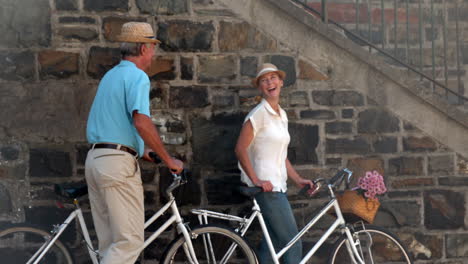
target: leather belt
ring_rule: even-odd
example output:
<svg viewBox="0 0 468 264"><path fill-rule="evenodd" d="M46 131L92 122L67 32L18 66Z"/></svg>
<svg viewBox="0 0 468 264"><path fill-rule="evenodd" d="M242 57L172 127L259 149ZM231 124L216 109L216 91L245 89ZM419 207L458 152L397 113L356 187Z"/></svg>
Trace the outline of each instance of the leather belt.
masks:
<svg viewBox="0 0 468 264"><path fill-rule="evenodd" d="M94 149L99 148L103 148L114 149L124 151L129 153L133 156L138 157L137 152L131 148L123 145L118 144L106 143L95 143L97 144L93 144L92 148Z"/></svg>

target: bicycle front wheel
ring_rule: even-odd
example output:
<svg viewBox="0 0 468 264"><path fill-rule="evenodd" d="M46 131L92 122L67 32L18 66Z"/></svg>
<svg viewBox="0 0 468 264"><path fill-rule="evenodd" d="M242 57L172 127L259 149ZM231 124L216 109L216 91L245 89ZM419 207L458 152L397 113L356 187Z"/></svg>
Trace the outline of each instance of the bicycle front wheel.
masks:
<svg viewBox="0 0 468 264"><path fill-rule="evenodd" d="M191 243L192 242L197 259L197 263L190 257L188 251L188 247L184 237L181 235L172 242L164 254L161 263L165 264L192 263L196 263L202 264L205 263L216 264L220 263L227 264L239 263L246 264L255 264L257 263L255 254L245 240L236 233L228 229L216 226L208 225L207 225L192 229L190 233L192 237Z"/></svg>
<svg viewBox="0 0 468 264"><path fill-rule="evenodd" d="M27 263L50 238L51 234L42 230L33 227L21 226L15 226L4 230L0 231L0 256L2 264L22 264ZM66 246L57 239L44 256L38 263L43 264L73 264L73 260ZM28 263L33 263L32 261Z"/></svg>
<svg viewBox="0 0 468 264"><path fill-rule="evenodd" d="M394 234L380 227L369 225L365 225L363 226L355 227L351 232L354 240L355 240L358 252L365 263L405 263L412 264L412 258L403 244ZM335 243L329 259L329 263L354 263L347 247L347 237L343 234Z"/></svg>

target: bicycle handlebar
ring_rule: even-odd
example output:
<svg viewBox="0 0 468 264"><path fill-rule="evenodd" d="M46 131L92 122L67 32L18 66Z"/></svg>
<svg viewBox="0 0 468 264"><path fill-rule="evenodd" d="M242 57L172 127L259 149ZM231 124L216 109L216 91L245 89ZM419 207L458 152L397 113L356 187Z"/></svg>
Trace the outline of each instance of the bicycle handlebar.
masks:
<svg viewBox="0 0 468 264"><path fill-rule="evenodd" d="M315 188L310 194L309 192L309 196L312 196L318 192L324 184L332 188L339 187L342 183L346 175L348 175L347 179L346 180L346 184L348 185L351 179L353 172L346 168L344 168L336 173L332 178L328 180L328 179L321 178L314 180L313 181ZM311 186L307 185L301 189L298 194L298 195L303 196L309 191L310 187Z"/></svg>

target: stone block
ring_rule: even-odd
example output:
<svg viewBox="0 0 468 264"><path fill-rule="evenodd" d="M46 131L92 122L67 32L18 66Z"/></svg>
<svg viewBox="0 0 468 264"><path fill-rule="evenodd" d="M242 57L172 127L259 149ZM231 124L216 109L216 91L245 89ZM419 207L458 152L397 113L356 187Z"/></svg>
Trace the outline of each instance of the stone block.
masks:
<svg viewBox="0 0 468 264"><path fill-rule="evenodd" d="M92 17L84 16L80 16L76 17L72 16L62 16L64 17L59 17L59 23L66 24L96 24L96 19Z"/></svg>
<svg viewBox="0 0 468 264"><path fill-rule="evenodd" d="M7 47L23 48L42 47L46 47L50 45L51 39L51 13L49 0L3 0L1 5L0 14L0 31L3 35L0 39L0 46Z"/></svg>
<svg viewBox="0 0 468 264"><path fill-rule="evenodd" d="M452 155L445 155L443 156L429 156L428 159L428 170L429 174L448 175L453 175L455 172L455 165L454 156Z"/></svg>
<svg viewBox="0 0 468 264"><path fill-rule="evenodd" d="M176 198L178 206L191 205L195 206L199 206L201 201L201 187L199 183L201 175L197 168L194 168L191 172L187 171L186 173L187 183L183 185L176 189L173 193ZM160 167L159 171L160 177L159 189L160 197L160 201L164 202L168 201L165 195L167 187L172 183L173 179L172 175L167 167Z"/></svg>
<svg viewBox="0 0 468 264"><path fill-rule="evenodd" d="M237 113L231 114L225 113L212 116L210 119L196 116L190 119L192 134L193 161L201 165L206 165L224 169L231 167L237 167L237 159L235 156L234 149L243 121L245 114Z"/></svg>
<svg viewBox="0 0 468 264"><path fill-rule="evenodd" d="M0 166L0 179L5 179L24 180L26 177L26 167L25 163L20 165L14 166L10 166L4 165L6 166Z"/></svg>
<svg viewBox="0 0 468 264"><path fill-rule="evenodd" d="M57 177L64 178L71 177L73 172L72 169L72 165L69 153L50 149L39 148L35 149L34 148L30 150L29 164L30 168L30 177L42 178Z"/></svg>
<svg viewBox="0 0 468 264"><path fill-rule="evenodd" d="M421 219L422 218L420 212L421 205L415 201L391 201L385 200L387 201L381 201L381 206L380 210L387 213L391 215L396 222L397 226L420 227Z"/></svg>
<svg viewBox="0 0 468 264"><path fill-rule="evenodd" d="M235 17L236 15L229 9L198 9L198 8L194 10L194 11L197 16L206 16L225 17Z"/></svg>
<svg viewBox="0 0 468 264"><path fill-rule="evenodd" d="M58 34L66 40L76 40L86 42L97 40L98 36L98 31L97 33L94 29L81 27L63 27L58 29Z"/></svg>
<svg viewBox="0 0 468 264"><path fill-rule="evenodd" d="M180 65L181 79L184 80L192 80L194 75L194 59L191 57L181 57L180 60Z"/></svg>
<svg viewBox="0 0 468 264"><path fill-rule="evenodd" d="M128 11L129 9L129 4L128 0L102 0L98 1L92 0L83 0L83 6L85 10L90 11L100 12L105 11Z"/></svg>
<svg viewBox="0 0 468 264"><path fill-rule="evenodd" d="M0 214L4 215L8 214L12 212L12 204L11 197L9 191L7 187L1 184L0 185Z"/></svg>
<svg viewBox="0 0 468 264"><path fill-rule="evenodd" d="M0 147L0 160L7 161L13 161L18 159L19 158L20 150L18 146L11 145L8 145Z"/></svg>
<svg viewBox="0 0 468 264"><path fill-rule="evenodd" d="M441 236L424 233L415 232L417 233L407 233L400 235L400 239L406 242L407 248L413 255L414 260L438 260L442 258L443 250L443 239ZM414 237L408 241L407 237Z"/></svg>
<svg viewBox="0 0 468 264"><path fill-rule="evenodd" d="M55 0L55 6L57 10L62 11L74 11L78 10L78 4L77 0Z"/></svg>
<svg viewBox="0 0 468 264"><path fill-rule="evenodd" d="M149 70L146 71L151 80L173 80L176 78L175 65L175 59L172 57L165 57L159 56L153 60Z"/></svg>
<svg viewBox="0 0 468 264"><path fill-rule="evenodd" d="M464 186L468 186L468 178L464 177L442 177L438 178L439 185L444 186L450 186L457 187Z"/></svg>
<svg viewBox="0 0 468 264"><path fill-rule="evenodd" d="M0 78L5 80L12 81L30 81L34 79L35 75L35 61L34 54L29 51L18 52L0 51Z"/></svg>
<svg viewBox="0 0 468 264"><path fill-rule="evenodd" d="M326 153L329 154L366 154L370 152L371 148L369 142L365 138L359 137L355 137L351 139L345 138L332 139L328 138L326 140Z"/></svg>
<svg viewBox="0 0 468 264"><path fill-rule="evenodd" d="M384 166L384 162L382 159L378 158L353 158L348 160L347 167L348 168L353 172L353 177L351 182L351 186L356 186L357 182L360 177L364 177L368 171L372 171L376 170L377 171L382 175L384 176L384 180L386 180Z"/></svg>
<svg viewBox="0 0 468 264"><path fill-rule="evenodd" d="M146 168L146 166L143 166L140 161L141 175L141 176L143 184L149 184L154 183L155 177L155 170L156 170L154 166L150 168Z"/></svg>
<svg viewBox="0 0 468 264"><path fill-rule="evenodd" d="M320 105L331 106L364 106L364 97L360 94L354 91L323 90L321 91L312 91L312 97L314 102Z"/></svg>
<svg viewBox="0 0 468 264"><path fill-rule="evenodd" d="M246 76L252 78L253 78L256 76L258 65L258 61L257 57L249 56L247 57L241 57L240 62L240 73L242 76Z"/></svg>
<svg viewBox="0 0 468 264"><path fill-rule="evenodd" d="M45 50L38 53L38 59L40 66L40 75L42 79L46 78L50 76L58 78L66 78L72 75L78 74L79 70L79 54L77 53L49 50Z"/></svg>
<svg viewBox="0 0 468 264"><path fill-rule="evenodd" d="M99 79L109 70L113 67L120 62L120 50L117 48L105 48L96 46L92 46L89 52L89 55L87 68L87 72L89 76L95 79Z"/></svg>
<svg viewBox="0 0 468 264"><path fill-rule="evenodd" d="M102 28L103 34L106 40L114 42L115 40L116 42L116 38L121 32L121 28L123 24L134 21L137 22L146 22L146 19L142 18L128 17L117 17L111 16L113 17L104 17L102 23Z"/></svg>
<svg viewBox="0 0 468 264"><path fill-rule="evenodd" d="M198 72L199 81L203 83L219 83L228 82L234 80L236 76L237 70L237 66L236 57L232 55L211 55L209 56L200 56L199 59L199 74Z"/></svg>
<svg viewBox="0 0 468 264"><path fill-rule="evenodd" d="M289 105L292 107L301 106L305 106L305 107L309 106L309 102L308 93L304 91L294 91L289 94Z"/></svg>
<svg viewBox="0 0 468 264"><path fill-rule="evenodd" d="M396 158L393 158L388 161L388 174L397 176L404 175L423 175L424 171L423 166L424 168L424 161L422 157L400 157Z"/></svg>
<svg viewBox="0 0 468 264"><path fill-rule="evenodd" d="M286 87L292 85L296 83L296 70L295 61L294 57L281 55L272 55L270 56L266 56L264 59L265 62L269 62L277 66L278 69L283 71L286 73L286 77L284 81L284 87Z"/></svg>
<svg viewBox="0 0 468 264"><path fill-rule="evenodd" d="M159 46L165 51L193 52L202 51L212 51L212 43L215 30L212 22L195 22L187 20L172 20L170 21L158 23L158 31L157 36L162 42Z"/></svg>
<svg viewBox="0 0 468 264"><path fill-rule="evenodd" d="M53 225L60 223L65 220L67 216L71 213L72 209L66 209L62 208L41 206L35 207L25 207L25 217L26 223L33 224L38 227L44 230L50 230ZM76 241L77 235L75 225L69 225L62 234L60 241L67 241L67 244L72 244Z"/></svg>
<svg viewBox="0 0 468 264"><path fill-rule="evenodd" d="M294 164L318 164L317 148L319 141L319 130L317 125L309 125L293 123L290 123L288 128L290 135L291 139L288 150L288 157L290 161Z"/></svg>
<svg viewBox="0 0 468 264"><path fill-rule="evenodd" d="M363 111L358 114L358 132L367 134L382 133L399 132L399 119L388 111L381 109L368 109Z"/></svg>
<svg viewBox="0 0 468 264"><path fill-rule="evenodd" d="M325 124L325 132L328 134L345 134L352 133L352 124L351 122L333 121L334 122L329 122Z"/></svg>
<svg viewBox="0 0 468 264"><path fill-rule="evenodd" d="M273 51L276 50L276 43L273 39L268 37L264 34L253 27L248 23L244 22L240 23L224 21L220 21L220 26L218 38L219 47L220 51L224 52L228 52L245 50L249 50L263 52Z"/></svg>
<svg viewBox="0 0 468 264"><path fill-rule="evenodd" d="M141 13L155 15L176 15L185 13L189 12L187 0L161 0L157 1L147 0L136 0L137 7L138 7Z"/></svg>
<svg viewBox="0 0 468 264"><path fill-rule="evenodd" d="M85 164L86 159L88 151L90 150L90 145L88 144L77 144L75 147L76 164L80 166L84 166Z"/></svg>
<svg viewBox="0 0 468 264"><path fill-rule="evenodd" d="M457 155L456 169L457 173L465 175L468 175L468 159L467 159L460 155Z"/></svg>
<svg viewBox="0 0 468 264"><path fill-rule="evenodd" d="M404 137L403 140L403 150L405 151L418 152L431 152L436 150L437 148L437 144L432 138L428 137L417 137L411 136L409 137Z"/></svg>
<svg viewBox="0 0 468 264"><path fill-rule="evenodd" d="M316 66L314 66L307 62L303 60L299 60L298 66L299 68L299 79L311 80L322 81L330 79L327 75L319 71Z"/></svg>
<svg viewBox="0 0 468 264"><path fill-rule="evenodd" d="M425 186L434 186L435 182L434 178L411 178L409 179L397 179L393 180L391 186L396 189L411 188L419 188Z"/></svg>
<svg viewBox="0 0 468 264"><path fill-rule="evenodd" d="M445 235L446 245L445 249L448 258L459 258L468 257L468 234L464 233L462 233L456 232L458 233L451 234L447 234Z"/></svg>
<svg viewBox="0 0 468 264"><path fill-rule="evenodd" d="M169 106L172 108L199 108L204 107L209 105L207 89L205 86L193 86L189 87L171 87L169 94L170 94L169 99Z"/></svg>
<svg viewBox="0 0 468 264"><path fill-rule="evenodd" d="M342 164L342 159L340 158L326 158L326 165L333 166L341 166Z"/></svg>
<svg viewBox="0 0 468 264"><path fill-rule="evenodd" d="M398 139L395 137L379 137L379 138L373 141L374 151L377 153L396 153L398 150Z"/></svg>
<svg viewBox="0 0 468 264"><path fill-rule="evenodd" d="M328 110L305 110L300 112L300 118L308 119L327 120L333 119L337 116L335 116L335 112Z"/></svg>
<svg viewBox="0 0 468 264"><path fill-rule="evenodd" d="M464 227L465 207L465 195L460 192L445 190L430 190L424 192L424 216L425 214L424 222L426 229L456 230Z"/></svg>
<svg viewBox="0 0 468 264"><path fill-rule="evenodd" d="M409 190L390 190L392 191L387 191L386 196L391 199L394 198L398 198L396 199L403 198L420 198L421 196L421 191Z"/></svg>
<svg viewBox="0 0 468 264"><path fill-rule="evenodd" d="M213 95L211 100L214 107L217 108L226 108L235 106L235 100L234 95L230 94L232 95Z"/></svg>
<svg viewBox="0 0 468 264"><path fill-rule="evenodd" d="M354 109L343 109L341 112L341 117L344 119L349 119L354 117Z"/></svg>

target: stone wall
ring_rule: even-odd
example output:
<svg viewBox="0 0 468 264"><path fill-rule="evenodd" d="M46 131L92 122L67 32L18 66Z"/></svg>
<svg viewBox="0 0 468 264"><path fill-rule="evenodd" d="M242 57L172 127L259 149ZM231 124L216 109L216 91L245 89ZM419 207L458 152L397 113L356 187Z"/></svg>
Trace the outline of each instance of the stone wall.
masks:
<svg viewBox="0 0 468 264"><path fill-rule="evenodd" d="M406 243L416 242L413 251L421 262L461 263L468 260L463 241L468 240L465 221L468 160L362 92L350 86L346 77L356 73L341 74L341 66L311 59L263 28L246 21L218 1L208 0L118 0L2 0L0 21L1 31L5 37L0 40L0 86L2 104L0 131L0 227L17 222L33 223L47 228L64 218L69 209L59 209L55 206L54 183L74 184L84 181L84 162L88 146L85 140L85 122L99 80L105 72L119 61L118 43L113 42L123 22L136 20L152 23L161 42L157 57L148 73L152 79L151 100L153 119L170 151L185 160L190 172L190 181L176 192L185 217L193 223L197 221L187 212L194 207L203 207L238 214L248 210L250 203L234 192L233 187L240 183L233 149L245 114L255 105L258 92L249 84L259 64L271 61L288 73L281 103L289 115L291 140L289 158L303 176L309 178L328 177L339 168L348 166L359 176L368 170L378 170L384 175L389 191L381 200L383 204L375 222L398 232ZM145 187L145 205L149 216L164 203L163 193L170 180L167 169L141 161L143 182ZM291 199L299 225L303 226L311 213L324 199L305 200L295 195L297 188L290 186ZM172 230L145 252L145 264L158 259L165 245L174 234ZM78 257L86 251L79 243L79 237L73 228L64 237ZM320 233L321 225L304 240L308 246ZM84 200L82 204L88 224L92 226L88 202ZM326 56L327 46L314 47ZM251 235L255 241L259 236Z"/></svg>

